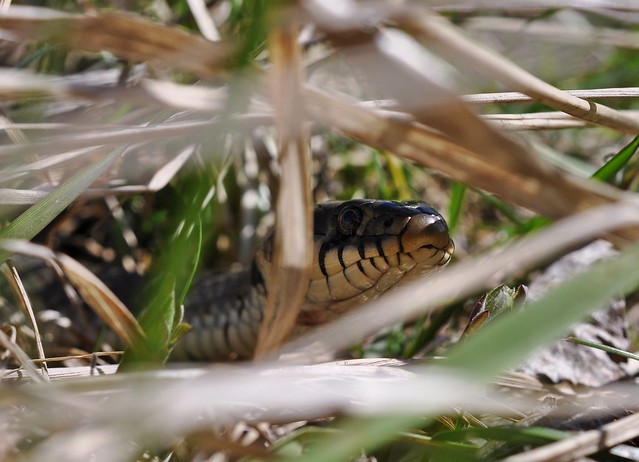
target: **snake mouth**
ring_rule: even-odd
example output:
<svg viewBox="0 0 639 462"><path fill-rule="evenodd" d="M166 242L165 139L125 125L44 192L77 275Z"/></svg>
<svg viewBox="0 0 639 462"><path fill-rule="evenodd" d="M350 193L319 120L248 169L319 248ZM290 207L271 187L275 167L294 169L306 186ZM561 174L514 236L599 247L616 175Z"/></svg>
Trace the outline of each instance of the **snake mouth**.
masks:
<svg viewBox="0 0 639 462"><path fill-rule="evenodd" d="M448 238L448 241L445 246L439 246L431 244L426 244L420 247L420 249L426 249L434 252L441 255L442 259L438 266L442 266L446 264L450 261L455 250L455 246L454 241L450 238Z"/></svg>

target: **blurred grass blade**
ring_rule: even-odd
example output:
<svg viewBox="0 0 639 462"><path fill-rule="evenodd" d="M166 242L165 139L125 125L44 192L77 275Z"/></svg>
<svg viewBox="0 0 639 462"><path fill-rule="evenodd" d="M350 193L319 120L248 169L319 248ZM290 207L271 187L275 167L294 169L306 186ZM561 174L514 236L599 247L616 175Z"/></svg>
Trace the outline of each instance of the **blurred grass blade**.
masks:
<svg viewBox="0 0 639 462"><path fill-rule="evenodd" d="M459 369L471 374L477 378L487 380L501 371L518 363L532 350L559 338L566 330L568 326L582 319L589 313L604 305L607 300L628 292L639 285L639 272L636 263L639 258L639 244L635 244L625 249L623 254L613 259L597 263L581 274L550 291L542 298L516 313L506 313L492 322L471 338L451 349L448 359L441 364Z"/></svg>
<svg viewBox="0 0 639 462"><path fill-rule="evenodd" d="M157 364L166 361L172 347L186 329L182 323L183 313L183 304L197 269L203 243L202 222L201 215L215 192L211 179L207 175L192 177L188 175L178 179L176 188L184 188L179 193L180 209L173 212L176 220L167 228L171 232L165 239L165 244L162 252L154 262L153 277L146 291L145 305L139 318L139 322L146 337L149 349L135 348L126 352L122 362L122 370L144 364Z"/></svg>
<svg viewBox="0 0 639 462"><path fill-rule="evenodd" d="M529 305L526 309L501 316L472 337L453 348L447 358L437 363L457 370L465 375L470 385L477 386L488 381L504 369L515 365L533 350L559 337L568 327L599 307L608 299L636 288L639 284L639 271L635 265L639 255L639 244L634 244L617 258L595 264L588 270L547 293L543 298ZM362 448L369 449L378 447L385 441L380 438L391 438L394 433L414 426L419 421L412 415L394 416L383 415L370 419L351 422L349 431L321 442L300 459L306 462L323 460L344 460L357 454Z"/></svg>
<svg viewBox="0 0 639 462"><path fill-rule="evenodd" d="M30 240L34 237L99 177L123 154L128 147L124 146L114 150L99 160L63 183L52 192L29 208L0 231L0 239L17 239ZM12 254L0 248L0 262L3 262Z"/></svg>
<svg viewBox="0 0 639 462"><path fill-rule="evenodd" d="M611 182L615 175L625 167L636 151L639 146L639 136L638 136L625 146L614 156L592 175L592 178L595 179L606 182Z"/></svg>
<svg viewBox="0 0 639 462"><path fill-rule="evenodd" d="M447 220L449 229L451 235L454 235L464 208L464 203L467 190L467 186L465 184L458 182L454 182L451 188L449 211Z"/></svg>
<svg viewBox="0 0 639 462"><path fill-rule="evenodd" d="M639 355L623 350L610 346L595 342L590 341L583 339L574 337L570 337L565 340L567 341L576 344L589 347L598 349L604 351L608 353L637 361L639 361Z"/></svg>
<svg viewBox="0 0 639 462"><path fill-rule="evenodd" d="M65 275L78 291L84 300L94 311L124 343L128 347L138 346L148 348L141 328L135 318L127 308L118 298L102 281L83 265L72 258L65 255L58 254L57 259Z"/></svg>
<svg viewBox="0 0 639 462"><path fill-rule="evenodd" d="M295 460L307 462L320 462L353 460L360 450L370 451L380 447L396 437L396 432L403 429L407 430L412 427L424 423L423 417L400 415L388 415L381 417L362 419L351 419L342 424L338 434L329 434L319 436L313 445ZM282 461L291 459L280 458Z"/></svg>
<svg viewBox="0 0 639 462"><path fill-rule="evenodd" d="M539 427L526 427L522 428L512 427L491 427L487 428L470 428L439 432L433 439L437 440L446 441L453 440L457 441L478 438L506 441L510 443L527 444L541 444L553 441L559 441L569 437L570 433L554 429Z"/></svg>
<svg viewBox="0 0 639 462"><path fill-rule="evenodd" d="M310 160L308 132L304 124L304 109L301 90L304 79L302 64L302 51L298 43L298 23L292 23L272 31L269 36L269 48L272 64L272 92L276 113L276 125L278 137L278 160L281 172L276 200L276 224L268 278L268 296L255 350L255 357L260 358L282 346L293 331L297 317L304 298L313 258L312 197L310 178Z"/></svg>
<svg viewBox="0 0 639 462"><path fill-rule="evenodd" d="M0 244L0 251L25 255L37 259L55 262L82 297L82 298L115 334L129 347L136 345L146 346L143 332L135 318L127 308L109 288L93 273L78 261L66 255L54 252L47 247L39 244L18 240L3 240Z"/></svg>
<svg viewBox="0 0 639 462"><path fill-rule="evenodd" d="M569 114L580 119L629 134L636 134L639 124L636 119L599 103L589 102L566 93L536 77L506 58L465 35L452 24L441 16L435 15L421 5L410 11L406 10L401 12L396 19L399 27L407 31L417 38L422 40L440 55L465 68L470 68L490 78L500 81L509 87L526 94L546 105Z"/></svg>
<svg viewBox="0 0 639 462"><path fill-rule="evenodd" d="M214 77L229 64L234 48L232 43L211 42L177 28L155 23L135 14L116 11L102 12L94 12L89 15L68 15L58 12L52 17L34 19L29 13L38 12L44 16L48 10L43 8L31 7L29 11L24 7L13 5L8 12L0 16L0 28L22 39L45 41L49 43L98 53L107 51L122 59L137 62L147 61L155 65L181 69L203 77Z"/></svg>

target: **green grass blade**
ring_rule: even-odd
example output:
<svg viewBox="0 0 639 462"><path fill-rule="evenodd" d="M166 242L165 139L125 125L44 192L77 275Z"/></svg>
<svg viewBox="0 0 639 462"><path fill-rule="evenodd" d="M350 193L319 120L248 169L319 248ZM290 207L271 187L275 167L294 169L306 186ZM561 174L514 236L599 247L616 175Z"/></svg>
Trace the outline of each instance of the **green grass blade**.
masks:
<svg viewBox="0 0 639 462"><path fill-rule="evenodd" d="M182 305L195 275L198 266L203 244L203 225L201 215L214 191L213 180L206 175L194 176L187 174L176 181L178 203L172 213L173 221L165 226L169 233L163 244L161 253L154 262L151 280L147 288L145 304L138 318L151 349L133 348L127 351L122 361L121 370L126 370L157 365L166 361L174 344L184 332Z"/></svg>
<svg viewBox="0 0 639 462"><path fill-rule="evenodd" d="M15 239L30 240L41 231L74 200L111 166L114 161L126 150L125 146L112 151L101 159L67 180L47 196L41 199L20 215L0 231L0 239ZM4 262L12 254L4 250L0 250L0 262Z"/></svg>
<svg viewBox="0 0 639 462"><path fill-rule="evenodd" d="M477 334L451 349L447 358L437 364L460 370L467 376L471 387L480 386L505 369L523 360L530 352L551 341L558 339L571 325L598 308L611 298L630 291L639 285L639 272L636 263L639 258L639 243L625 249L623 254L613 259L596 263L585 272L551 290L542 298L526 307L526 309L504 314L482 329ZM363 448L368 450L379 447L400 431L407 430L418 422L414 415L382 416L353 423L344 436L328 438L316 448L311 449L298 460L309 461L345 460L355 455ZM355 440L353 435L361 431Z"/></svg>
<svg viewBox="0 0 639 462"><path fill-rule="evenodd" d="M539 427L490 427L486 428L470 428L440 432L432 439L440 441L461 441L470 440L474 438L480 438L488 440L496 440L508 442L514 444L532 444L536 445L563 440L569 437L570 433L549 428Z"/></svg>
<svg viewBox="0 0 639 462"><path fill-rule="evenodd" d="M451 236L454 234L460 221L461 215L463 211L467 188L465 184L458 182L454 182L451 189L450 202L447 222Z"/></svg>
<svg viewBox="0 0 639 462"><path fill-rule="evenodd" d="M551 341L559 339L569 326L603 305L608 300L624 293L639 285L639 271L636 264L639 254L639 245L635 244L625 249L623 254L615 258L594 264L585 272L551 290L542 298L517 312L506 313L481 330L477 335L454 347L443 364L460 369L478 379L487 380L504 369L514 366L524 358L531 351Z"/></svg>
<svg viewBox="0 0 639 462"><path fill-rule="evenodd" d="M382 418L365 418L348 420L340 426L341 433L318 436L313 446L309 446L304 453L299 456L295 460L307 462L322 462L351 460L362 448L373 450L388 442L396 436L396 431L410 428L425 420L416 416L387 415ZM287 458L278 458L283 461L292 460Z"/></svg>
<svg viewBox="0 0 639 462"><path fill-rule="evenodd" d="M595 179L606 182L610 182L621 169L625 167L628 162L634 154L639 146L639 136L638 136L625 146L611 159L592 175L592 178Z"/></svg>
<svg viewBox="0 0 639 462"><path fill-rule="evenodd" d="M576 344L593 348L601 350L611 354L617 355L625 358L634 360L639 362L639 355L630 352L606 345L574 337L568 337L566 341Z"/></svg>

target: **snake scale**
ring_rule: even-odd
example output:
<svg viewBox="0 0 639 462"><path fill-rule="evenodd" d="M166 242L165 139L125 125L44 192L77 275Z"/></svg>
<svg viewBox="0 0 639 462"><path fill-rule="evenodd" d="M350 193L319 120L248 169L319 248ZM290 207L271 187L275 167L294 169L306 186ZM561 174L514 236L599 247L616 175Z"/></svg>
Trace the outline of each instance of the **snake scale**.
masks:
<svg viewBox="0 0 639 462"><path fill-rule="evenodd" d="M454 250L445 219L431 206L423 202L398 202L363 199L319 204L314 211L314 257L304 302L297 320L296 334L330 320L352 307L376 297L403 280L434 271L448 263ZM267 294L265 279L269 257L268 243L255 259L251 267L244 270L205 278L197 283L185 307L185 320L193 327L175 347L171 358L178 360L218 360L250 357L255 347Z"/></svg>

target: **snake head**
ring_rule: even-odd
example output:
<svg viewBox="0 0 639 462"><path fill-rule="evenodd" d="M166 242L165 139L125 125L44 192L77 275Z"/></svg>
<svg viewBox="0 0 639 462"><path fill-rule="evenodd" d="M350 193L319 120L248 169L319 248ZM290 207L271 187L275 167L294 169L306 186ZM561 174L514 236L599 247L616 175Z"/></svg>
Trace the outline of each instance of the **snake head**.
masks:
<svg viewBox="0 0 639 462"><path fill-rule="evenodd" d="M311 277L303 310L315 312L313 316L305 317L321 323L332 313L338 313L377 296L389 289L406 277L428 273L447 264L455 248L446 223L439 212L425 202L402 202L371 200L352 200L338 203L331 202L318 205L315 210L314 240L316 248Z"/></svg>

